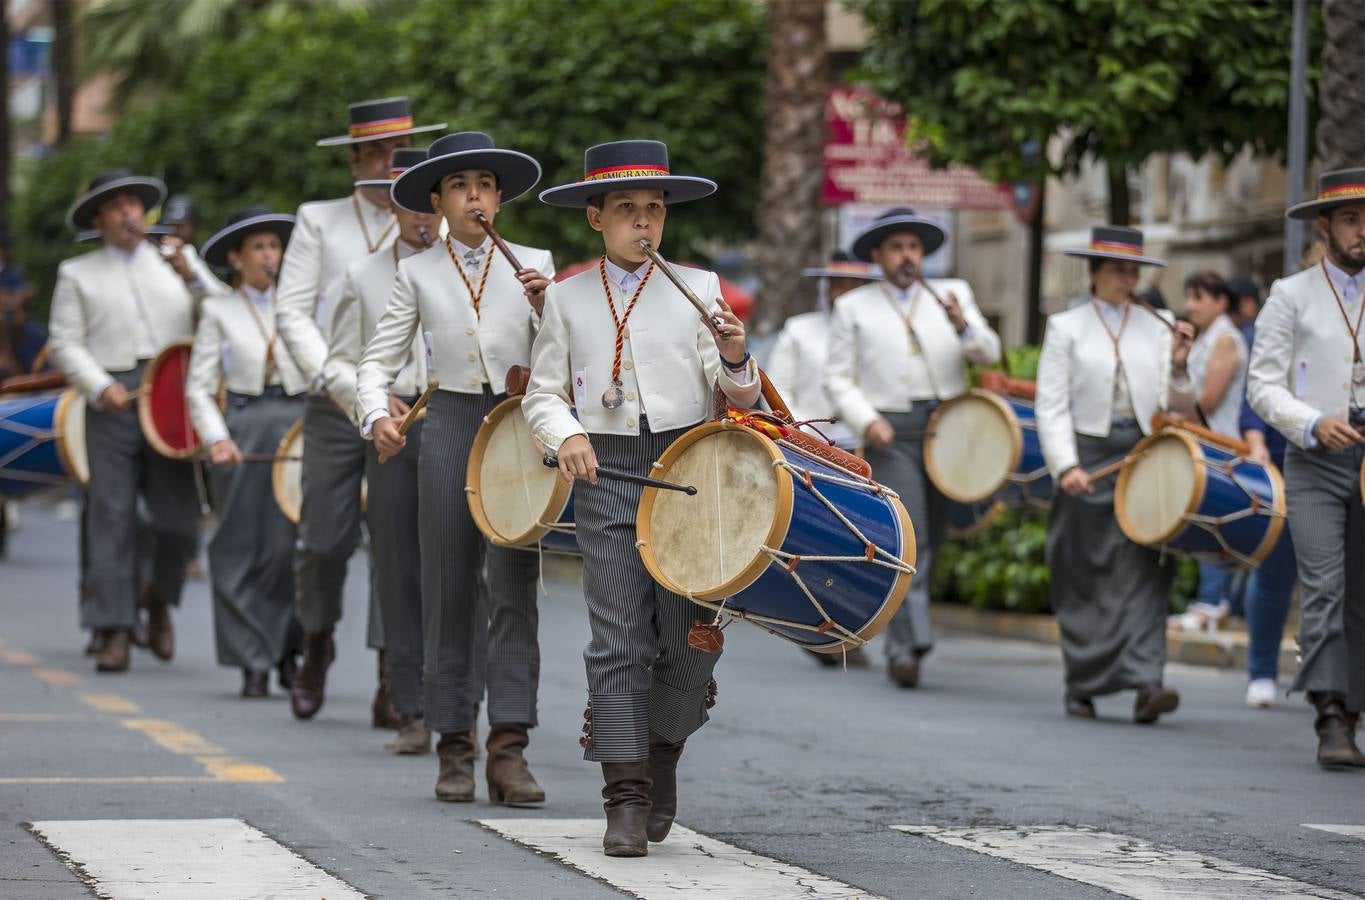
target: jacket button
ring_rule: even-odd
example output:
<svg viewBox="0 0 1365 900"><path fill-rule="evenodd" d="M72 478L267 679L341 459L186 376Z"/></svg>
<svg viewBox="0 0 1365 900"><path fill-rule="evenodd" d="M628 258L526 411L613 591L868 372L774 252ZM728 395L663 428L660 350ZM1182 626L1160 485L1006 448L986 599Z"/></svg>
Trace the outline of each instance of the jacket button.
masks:
<svg viewBox="0 0 1365 900"><path fill-rule="evenodd" d="M631 335L631 332L629 328L625 328L623 332L623 337L628 339Z"/></svg>
<svg viewBox="0 0 1365 900"><path fill-rule="evenodd" d="M628 359L623 361L622 365L623 369L628 370L633 369L633 362Z"/></svg>
<svg viewBox="0 0 1365 900"><path fill-rule="evenodd" d="M627 401L635 401L637 394L633 391L628 391L625 396Z"/></svg>
<svg viewBox="0 0 1365 900"><path fill-rule="evenodd" d="M466 329L466 335L474 335L476 332L476 328L473 326L468 326Z"/></svg>
<svg viewBox="0 0 1365 900"><path fill-rule="evenodd" d="M480 384L480 380L477 378L470 378L470 382L471 386L477 386Z"/></svg>
<svg viewBox="0 0 1365 900"><path fill-rule="evenodd" d="M626 421L627 427L636 427L636 419L633 417L629 417Z"/></svg>
<svg viewBox="0 0 1365 900"><path fill-rule="evenodd" d="M477 359L477 353L472 352L468 354L468 360L471 362L475 362Z"/></svg>

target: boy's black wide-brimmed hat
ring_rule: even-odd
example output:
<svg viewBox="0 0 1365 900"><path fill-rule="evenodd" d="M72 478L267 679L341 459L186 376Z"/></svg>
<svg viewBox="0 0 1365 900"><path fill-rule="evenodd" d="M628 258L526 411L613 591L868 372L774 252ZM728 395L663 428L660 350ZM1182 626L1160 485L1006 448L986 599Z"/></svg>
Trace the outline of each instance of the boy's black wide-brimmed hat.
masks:
<svg viewBox="0 0 1365 900"><path fill-rule="evenodd" d="M152 177L132 175L128 170L119 168L98 174L92 178L86 191L74 202L67 215L68 226L77 231L92 227L94 216L100 205L117 194L130 193L140 198L146 211L150 211L160 205L166 194L166 186L161 180Z"/></svg>
<svg viewBox="0 0 1365 900"><path fill-rule="evenodd" d="M398 148L393 151L390 164L389 177L378 179L360 179L355 182L355 187L389 187L411 167L425 161L428 157L427 149L411 148Z"/></svg>
<svg viewBox="0 0 1365 900"><path fill-rule="evenodd" d="M479 170L490 171L497 177L503 203L511 202L534 187L541 177L541 167L535 159L524 153L496 147L492 138L484 132L471 131L450 134L437 139L427 150L427 159L407 169L393 184L391 192L394 202L405 209L422 213L432 213L430 194L439 190L440 181L447 175L460 171Z"/></svg>
<svg viewBox="0 0 1365 900"><path fill-rule="evenodd" d="M872 262L872 251L881 245L886 238L898 232L908 231L917 235L921 239L926 256L938 249L946 239L946 231L931 219L916 215L913 209L906 207L889 209L855 237L852 246L852 257L867 262Z"/></svg>
<svg viewBox="0 0 1365 900"><path fill-rule="evenodd" d="M854 259L845 251L835 251L826 265L806 268L801 271L801 276L876 281L883 277L880 267Z"/></svg>
<svg viewBox="0 0 1365 900"><path fill-rule="evenodd" d="M249 235L264 231L272 232L278 235L282 245L287 245L294 226L295 216L275 213L267 206L257 205L238 211L230 216L225 227L208 240L202 248L201 256L208 265L221 269L229 267L228 252L238 249Z"/></svg>
<svg viewBox="0 0 1365 900"><path fill-rule="evenodd" d="M340 146L409 135L443 129L447 124L415 125L407 97L400 96L359 102L348 105L348 134L320 139L316 142L317 146Z"/></svg>
<svg viewBox="0 0 1365 900"><path fill-rule="evenodd" d="M627 140L600 144L589 148L585 153L584 178L579 181L547 189L540 194L541 202L559 207L584 208L591 198L613 191L632 190L662 190L668 205L700 199L717 191L716 182L701 177L672 174L669 166L667 146L662 142L650 140Z"/></svg>
<svg viewBox="0 0 1365 900"><path fill-rule="evenodd" d="M1080 257L1111 259L1136 262L1141 265L1164 267L1168 264L1162 259L1145 255L1143 233L1137 229L1121 226L1096 226L1092 228L1090 244L1087 248L1068 249L1063 251L1065 255Z"/></svg>
<svg viewBox="0 0 1365 900"><path fill-rule="evenodd" d="M1313 200L1302 202L1291 207L1286 212L1286 217L1299 220L1312 219L1318 215L1340 205L1365 202L1365 168L1350 168L1324 172L1319 176L1317 194ZM1359 127L1365 128L1365 123L1360 123Z"/></svg>

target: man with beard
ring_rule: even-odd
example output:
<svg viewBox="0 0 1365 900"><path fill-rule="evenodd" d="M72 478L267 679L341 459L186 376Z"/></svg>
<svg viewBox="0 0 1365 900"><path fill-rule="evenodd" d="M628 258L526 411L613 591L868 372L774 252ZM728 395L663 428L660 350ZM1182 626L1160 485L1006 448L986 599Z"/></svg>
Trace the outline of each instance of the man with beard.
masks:
<svg viewBox="0 0 1365 900"><path fill-rule="evenodd" d="M1365 448L1365 372L1360 337L1365 291L1365 167L1322 173L1316 197L1288 209L1289 218L1313 219L1326 244L1326 256L1316 265L1275 282L1257 324L1248 380L1248 399L1258 414L1290 442L1284 466L1289 522L1298 562L1302 611L1300 628L1301 666L1290 690L1304 690L1316 710L1317 762L1325 768L1365 767L1365 757L1353 738L1365 700L1365 512L1360 499L1360 474Z"/></svg>

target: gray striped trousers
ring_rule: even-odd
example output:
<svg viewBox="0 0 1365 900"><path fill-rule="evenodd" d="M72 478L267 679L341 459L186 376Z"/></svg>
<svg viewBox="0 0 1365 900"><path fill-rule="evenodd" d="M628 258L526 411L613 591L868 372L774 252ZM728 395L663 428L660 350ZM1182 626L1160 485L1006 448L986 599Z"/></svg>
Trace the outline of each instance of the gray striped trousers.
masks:
<svg viewBox="0 0 1365 900"><path fill-rule="evenodd" d="M487 641L486 682L489 723L537 725L536 706L539 671L537 588L538 556L534 553L490 545L478 530L469 511L466 490L466 472L472 444L485 415L500 400L486 388L481 395L436 390L429 400L418 467L425 714L428 727L442 733L459 733L471 728L483 643ZM480 574L485 580L486 592L481 601Z"/></svg>
<svg viewBox="0 0 1365 900"><path fill-rule="evenodd" d="M695 620L709 621L713 614L658 585L645 568L636 545L636 515L642 489L636 485L602 479L595 486L578 481L574 497L577 538L584 557L584 590L591 626L591 640L584 652L591 712L591 734L584 758L604 763L646 760L651 731L671 743L685 739L707 722L706 701L708 689L719 654L704 653L689 647L686 635ZM645 475L670 444L689 429L651 434L642 418L640 437L597 434L589 436L600 465Z"/></svg>

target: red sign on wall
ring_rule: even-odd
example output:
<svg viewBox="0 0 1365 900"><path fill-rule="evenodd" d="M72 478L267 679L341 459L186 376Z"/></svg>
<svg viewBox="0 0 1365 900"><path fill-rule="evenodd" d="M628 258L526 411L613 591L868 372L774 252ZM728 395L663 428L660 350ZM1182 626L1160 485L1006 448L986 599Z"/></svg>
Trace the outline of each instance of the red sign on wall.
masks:
<svg viewBox="0 0 1365 900"><path fill-rule="evenodd" d="M824 178L821 202L831 207L848 203L897 204L952 209L998 209L1012 206L1009 190L988 182L969 166L957 165L937 170L910 152L905 143L905 115L901 105L885 100L866 88L841 86L829 89L825 106L826 138L823 154Z"/></svg>

